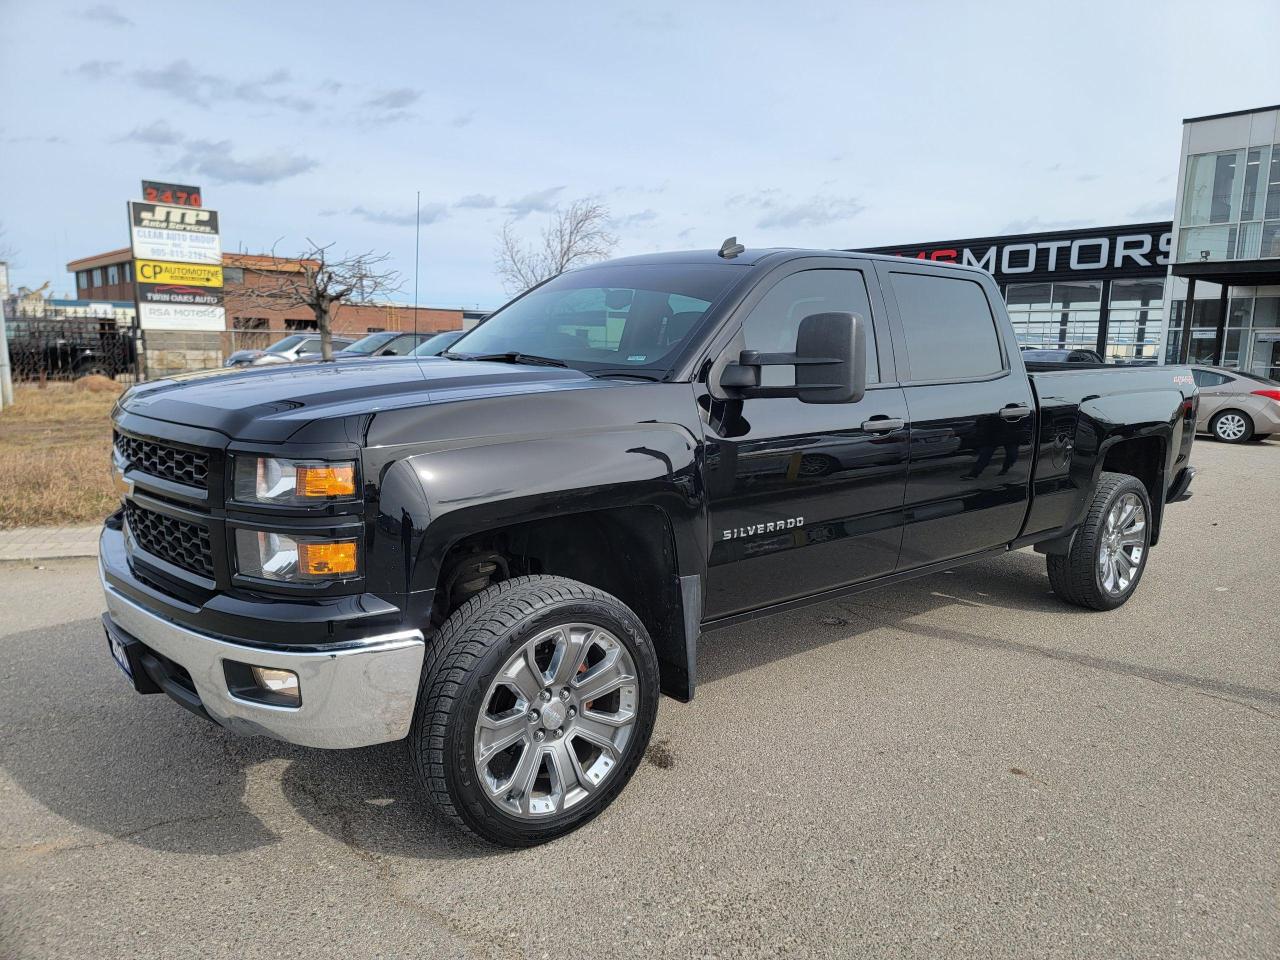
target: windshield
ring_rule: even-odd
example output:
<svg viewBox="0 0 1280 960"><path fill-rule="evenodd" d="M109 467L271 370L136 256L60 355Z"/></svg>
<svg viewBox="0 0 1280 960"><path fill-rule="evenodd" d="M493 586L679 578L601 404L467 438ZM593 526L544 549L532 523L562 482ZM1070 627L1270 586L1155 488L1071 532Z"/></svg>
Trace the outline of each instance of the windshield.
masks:
<svg viewBox="0 0 1280 960"><path fill-rule="evenodd" d="M283 353L288 351L307 338L303 335L292 335L267 348L266 353Z"/></svg>
<svg viewBox="0 0 1280 960"><path fill-rule="evenodd" d="M448 331L430 337L413 350L410 355L415 356L436 356L460 339L465 331Z"/></svg>
<svg viewBox="0 0 1280 960"><path fill-rule="evenodd" d="M699 327L705 313L744 272L733 265L637 264L586 268L561 275L501 309L465 335L448 352L460 356L519 353L556 359L584 372L630 372L659 379L667 375L677 353Z"/></svg>
<svg viewBox="0 0 1280 960"><path fill-rule="evenodd" d="M376 332L368 335L355 341L347 346L343 347L342 352L349 354L371 354L396 336L396 332Z"/></svg>

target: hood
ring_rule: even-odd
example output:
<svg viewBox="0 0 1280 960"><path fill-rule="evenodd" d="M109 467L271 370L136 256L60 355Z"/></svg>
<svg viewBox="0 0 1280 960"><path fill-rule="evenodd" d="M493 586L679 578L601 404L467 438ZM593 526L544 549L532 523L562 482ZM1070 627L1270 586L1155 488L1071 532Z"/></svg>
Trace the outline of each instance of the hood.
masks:
<svg viewBox="0 0 1280 960"><path fill-rule="evenodd" d="M126 412L154 419L218 431L234 439L282 442L311 421L367 414L434 403L555 390L605 388L624 385L623 381L595 380L573 369L429 358L384 358L375 360L213 369L141 384L129 390L119 403Z"/></svg>

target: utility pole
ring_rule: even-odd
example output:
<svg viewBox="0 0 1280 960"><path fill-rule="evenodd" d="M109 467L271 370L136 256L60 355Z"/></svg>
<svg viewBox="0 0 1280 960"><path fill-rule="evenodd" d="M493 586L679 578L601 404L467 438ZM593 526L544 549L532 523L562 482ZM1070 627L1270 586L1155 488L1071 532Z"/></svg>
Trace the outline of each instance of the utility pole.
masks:
<svg viewBox="0 0 1280 960"><path fill-rule="evenodd" d="M8 266L7 262L0 261L0 410L6 405L14 405L14 399L11 366L7 340L8 328L3 313L3 305L7 300L9 291L8 272Z"/></svg>
<svg viewBox="0 0 1280 960"><path fill-rule="evenodd" d="M415 338L418 332L418 286L420 251L420 190L416 193L415 212L415 254L414 277L413 316Z"/></svg>

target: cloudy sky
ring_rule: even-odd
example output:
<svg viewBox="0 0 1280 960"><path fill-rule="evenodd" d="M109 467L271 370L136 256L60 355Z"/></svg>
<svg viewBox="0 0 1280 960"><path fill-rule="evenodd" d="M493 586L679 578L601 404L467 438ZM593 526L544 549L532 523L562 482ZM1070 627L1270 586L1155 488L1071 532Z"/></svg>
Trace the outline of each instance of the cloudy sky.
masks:
<svg viewBox="0 0 1280 960"><path fill-rule="evenodd" d="M142 177L198 184L221 219L225 250L296 252L308 237L344 249L390 251L412 290L415 192L422 191L421 303L490 308L504 300L493 266L496 234L508 218L533 237L557 205L588 194L602 198L612 211L621 254L715 245L732 233L751 245L848 247L1164 218L1171 215L1181 118L1280 101L1280 3L1171 3L759 2L532 3L238 2L198 5L0 0L0 220L16 283L70 290L67 260L127 245L124 202L137 197Z"/></svg>

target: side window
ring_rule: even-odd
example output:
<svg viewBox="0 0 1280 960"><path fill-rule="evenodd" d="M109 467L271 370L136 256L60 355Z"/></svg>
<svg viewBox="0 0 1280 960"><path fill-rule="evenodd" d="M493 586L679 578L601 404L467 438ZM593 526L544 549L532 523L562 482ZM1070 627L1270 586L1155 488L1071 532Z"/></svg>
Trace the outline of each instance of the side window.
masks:
<svg viewBox="0 0 1280 960"><path fill-rule="evenodd" d="M297 351L299 355L307 355L320 352L321 348L321 341L317 338L309 338L301 343Z"/></svg>
<svg viewBox="0 0 1280 960"><path fill-rule="evenodd" d="M399 356L409 353L415 345L413 336L402 336L394 339L380 352L382 355L393 356Z"/></svg>
<svg viewBox="0 0 1280 960"><path fill-rule="evenodd" d="M1233 378L1220 374L1208 371L1200 370L1193 370L1192 375L1197 387L1212 387L1219 386L1231 381Z"/></svg>
<svg viewBox="0 0 1280 960"><path fill-rule="evenodd" d="M869 297L862 271L850 269L815 269L790 275L777 282L753 309L743 323L745 348L762 352L795 352L800 321L814 313L835 312L854 313L862 321L867 334L867 383L879 382L876 342ZM767 366L762 368L761 386L789 386L795 383L794 368L787 366Z"/></svg>
<svg viewBox="0 0 1280 960"><path fill-rule="evenodd" d="M889 275L905 335L911 379L915 381L954 380L998 374L1004 368L996 324L984 291L979 283L965 279L895 272Z"/></svg>

